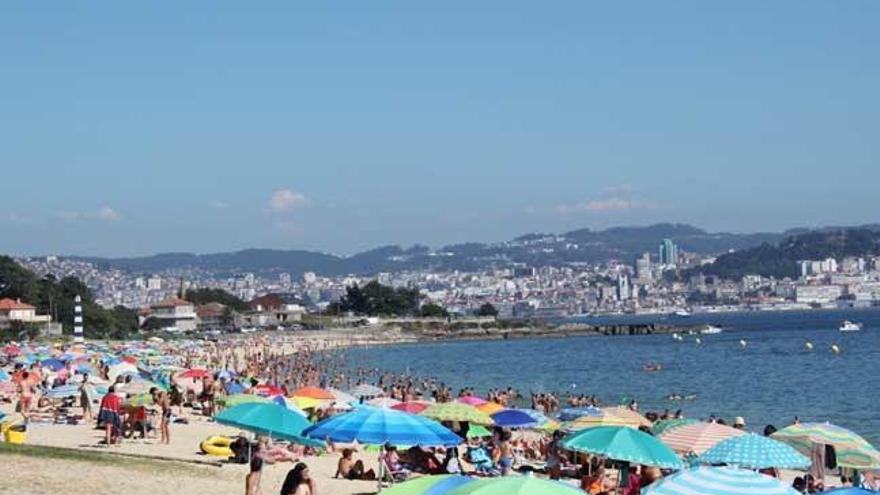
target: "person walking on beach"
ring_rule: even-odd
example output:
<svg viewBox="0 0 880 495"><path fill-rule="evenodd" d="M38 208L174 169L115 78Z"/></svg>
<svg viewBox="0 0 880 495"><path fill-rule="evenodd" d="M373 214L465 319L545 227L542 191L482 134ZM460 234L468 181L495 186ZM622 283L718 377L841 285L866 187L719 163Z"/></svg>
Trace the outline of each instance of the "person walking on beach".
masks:
<svg viewBox="0 0 880 495"><path fill-rule="evenodd" d="M172 416L170 399L167 393L154 388L150 392L153 397L154 402L158 405L161 411L160 428L160 444L170 444L170 423Z"/></svg>
<svg viewBox="0 0 880 495"><path fill-rule="evenodd" d="M300 463L288 472L279 495L317 495L314 479L311 478L308 468L305 463Z"/></svg>
<svg viewBox="0 0 880 495"><path fill-rule="evenodd" d="M89 374L84 374L79 388L80 396L80 403L83 413L83 421L91 421L93 416L91 404L91 385L89 382Z"/></svg>
<svg viewBox="0 0 880 495"><path fill-rule="evenodd" d="M98 426L105 428L105 442L107 446L113 445L117 440L122 426L121 417L121 408L122 402L120 397L116 394L115 387L111 386L101 402L98 418Z"/></svg>

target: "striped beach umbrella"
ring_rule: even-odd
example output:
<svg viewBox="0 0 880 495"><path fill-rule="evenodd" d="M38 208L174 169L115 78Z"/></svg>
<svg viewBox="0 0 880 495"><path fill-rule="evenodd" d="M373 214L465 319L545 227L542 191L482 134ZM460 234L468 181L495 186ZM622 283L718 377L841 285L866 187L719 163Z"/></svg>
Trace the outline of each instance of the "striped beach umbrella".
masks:
<svg viewBox="0 0 880 495"><path fill-rule="evenodd" d="M531 476L508 476L496 478L485 478L466 483L444 494L447 495L576 495L583 495L582 491L570 485L555 481L541 479Z"/></svg>
<svg viewBox="0 0 880 495"><path fill-rule="evenodd" d="M787 427L774 433L771 437L789 444L804 455L809 455L813 444L828 445L835 447L836 460L839 466L857 469L871 469L880 468L880 452L859 435L847 429L828 423L799 423Z"/></svg>
<svg viewBox="0 0 880 495"><path fill-rule="evenodd" d="M563 448L570 450L606 457L612 460L621 461L663 468L678 469L683 466L682 462L672 450L652 436L636 429L619 426L607 426L591 428L571 435L563 441Z"/></svg>
<svg viewBox="0 0 880 495"><path fill-rule="evenodd" d="M381 492L386 495L443 495L456 488L462 485L474 481L472 477L457 475L436 475L432 476L423 476L394 486L389 489Z"/></svg>
<svg viewBox="0 0 880 495"><path fill-rule="evenodd" d="M678 418L672 419L660 420L654 423L651 430L654 435L659 435L670 429L691 424L697 423L698 421L694 419Z"/></svg>
<svg viewBox="0 0 880 495"><path fill-rule="evenodd" d="M751 471L724 467L707 467L703 466L680 471L657 481L642 490L641 495L796 495L800 495L794 489L775 478Z"/></svg>
<svg viewBox="0 0 880 495"><path fill-rule="evenodd" d="M464 421L476 424L489 425L493 424L492 418L487 414L471 406L465 404L454 402L447 402L449 403L436 404L429 407L420 413L423 416L439 421Z"/></svg>
<svg viewBox="0 0 880 495"><path fill-rule="evenodd" d="M728 438L742 435L746 432L731 427L714 423L700 422L678 427L666 431L658 437L661 441L680 454L694 453L700 455L720 442Z"/></svg>
<svg viewBox="0 0 880 495"><path fill-rule="evenodd" d="M599 416L588 415L578 418L563 425L566 430L571 431L577 431L589 428L604 426L624 426L632 428L638 428L641 426L651 427L652 423L643 416L637 412L624 407L611 407L601 409L603 415Z"/></svg>
<svg viewBox="0 0 880 495"><path fill-rule="evenodd" d="M700 456L698 462L705 464L726 464L741 468L756 469L776 468L783 469L808 469L811 463L809 458L799 453L793 448L779 441L752 433L733 437L720 442Z"/></svg>

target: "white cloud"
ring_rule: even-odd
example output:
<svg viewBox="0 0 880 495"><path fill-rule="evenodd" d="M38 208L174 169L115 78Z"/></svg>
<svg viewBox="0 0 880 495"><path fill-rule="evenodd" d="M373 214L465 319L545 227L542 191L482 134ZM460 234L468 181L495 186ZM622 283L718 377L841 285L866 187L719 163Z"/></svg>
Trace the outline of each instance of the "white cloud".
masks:
<svg viewBox="0 0 880 495"><path fill-rule="evenodd" d="M225 209L229 207L228 203L225 202L221 200L214 200L209 203L209 207L216 209Z"/></svg>
<svg viewBox="0 0 880 495"><path fill-rule="evenodd" d="M271 211L280 213L289 211L307 206L309 203L307 199L303 194L288 188L283 188L275 191L269 199L268 206Z"/></svg>
<svg viewBox="0 0 880 495"><path fill-rule="evenodd" d="M118 221L122 219L122 215L116 210L110 206L104 205L99 208L95 215L96 219L104 221Z"/></svg>
<svg viewBox="0 0 880 495"><path fill-rule="evenodd" d="M556 207L557 213L564 214L579 212L591 212L595 213L641 209L653 209L657 207L654 204L620 197L609 197L611 198L596 199L568 205L562 204Z"/></svg>

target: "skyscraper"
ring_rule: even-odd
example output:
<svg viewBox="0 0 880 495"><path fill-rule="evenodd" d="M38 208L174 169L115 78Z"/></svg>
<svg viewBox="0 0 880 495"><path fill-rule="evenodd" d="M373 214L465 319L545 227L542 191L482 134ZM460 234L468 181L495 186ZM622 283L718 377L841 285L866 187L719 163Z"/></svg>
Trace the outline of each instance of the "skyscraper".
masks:
<svg viewBox="0 0 880 495"><path fill-rule="evenodd" d="M653 278L651 268L650 254L646 252L641 257L637 259L635 265L636 279L641 283L650 283Z"/></svg>
<svg viewBox="0 0 880 495"><path fill-rule="evenodd" d="M659 260L661 265L676 266L679 260L678 253L678 248L671 239L664 239L659 248Z"/></svg>

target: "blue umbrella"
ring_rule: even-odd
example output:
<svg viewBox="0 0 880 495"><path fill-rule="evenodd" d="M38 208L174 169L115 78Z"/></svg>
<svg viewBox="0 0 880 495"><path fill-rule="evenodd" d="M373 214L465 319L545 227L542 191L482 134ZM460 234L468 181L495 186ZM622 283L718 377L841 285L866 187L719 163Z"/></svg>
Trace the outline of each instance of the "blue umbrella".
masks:
<svg viewBox="0 0 880 495"><path fill-rule="evenodd" d="M794 489L774 478L751 471L724 467L697 467L672 474L655 482L642 490L641 495L691 495L695 494L708 495L800 495Z"/></svg>
<svg viewBox="0 0 880 495"><path fill-rule="evenodd" d="M235 382L231 382L226 384L226 392L230 395L234 395L243 393L246 389L242 384Z"/></svg>
<svg viewBox="0 0 880 495"><path fill-rule="evenodd" d="M811 464L811 460L786 444L770 438L752 433L729 438L720 442L705 452L699 457L698 462L705 464L727 464L742 468L757 469L773 468L788 469L807 469Z"/></svg>
<svg viewBox="0 0 880 495"><path fill-rule="evenodd" d="M604 412L599 408L591 406L579 408L568 408L561 411L558 417L559 421L571 421L586 416L600 417L604 415Z"/></svg>
<svg viewBox="0 0 880 495"><path fill-rule="evenodd" d="M492 420L496 426L511 428L530 428L538 425L538 423L534 417L523 411L515 409L506 409L491 415Z"/></svg>
<svg viewBox="0 0 880 495"><path fill-rule="evenodd" d="M310 425L304 417L288 409L273 403L246 403L223 411L214 417L216 422L222 424L239 428L256 433L309 445L324 445L319 442L313 441L303 436L303 430Z"/></svg>
<svg viewBox="0 0 880 495"><path fill-rule="evenodd" d="M80 392L78 385L62 385L64 386L57 387L50 390L46 393L46 396L53 399L60 399L79 396Z"/></svg>
<svg viewBox="0 0 880 495"><path fill-rule="evenodd" d="M52 358L54 359L47 359L41 362L40 365L45 368L48 368L54 371L58 371L64 368L64 364L62 361Z"/></svg>
<svg viewBox="0 0 880 495"><path fill-rule="evenodd" d="M304 430L303 434L310 438L345 443L358 442L364 444L418 445L423 446L455 446L462 443L462 439L440 424L427 418L391 409L377 408L364 406L347 413L334 416Z"/></svg>
<svg viewBox="0 0 880 495"><path fill-rule="evenodd" d="M6 381L10 380L10 377L7 372L1 369L0 370L0 381Z"/></svg>

